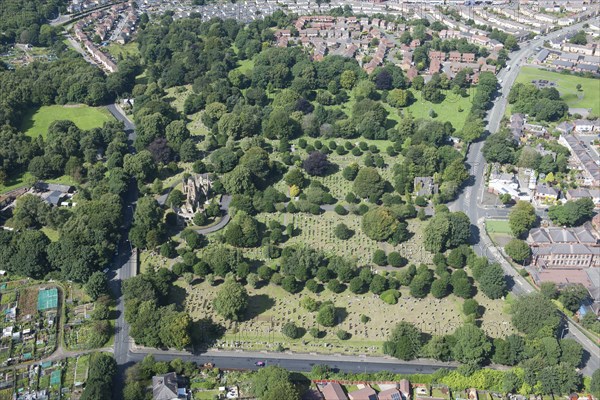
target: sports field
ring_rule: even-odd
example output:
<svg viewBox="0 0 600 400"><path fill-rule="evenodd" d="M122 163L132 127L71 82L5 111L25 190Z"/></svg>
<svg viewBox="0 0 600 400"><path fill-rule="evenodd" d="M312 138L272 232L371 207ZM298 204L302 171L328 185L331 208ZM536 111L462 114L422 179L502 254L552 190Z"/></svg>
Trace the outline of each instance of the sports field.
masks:
<svg viewBox="0 0 600 400"><path fill-rule="evenodd" d="M518 75L516 83L531 83L532 80L538 80L542 79L555 82L557 90L560 92L561 96L567 103L570 107L591 109L594 115L600 116L600 79L594 79L546 71L532 67L523 67ZM578 91L576 87L578 83L582 85L582 90Z"/></svg>
<svg viewBox="0 0 600 400"><path fill-rule="evenodd" d="M113 120L112 115L103 107L91 107L84 105L54 105L50 106L43 106L36 110L32 110L25 115L20 129L30 137L45 136L51 123L57 120L68 120L72 121L81 129L85 130L100 127L106 122Z"/></svg>

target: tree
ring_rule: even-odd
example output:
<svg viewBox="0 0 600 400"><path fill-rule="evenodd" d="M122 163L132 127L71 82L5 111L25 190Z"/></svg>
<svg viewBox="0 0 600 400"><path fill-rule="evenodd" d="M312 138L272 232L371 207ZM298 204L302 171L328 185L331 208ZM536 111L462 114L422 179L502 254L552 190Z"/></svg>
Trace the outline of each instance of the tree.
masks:
<svg viewBox="0 0 600 400"><path fill-rule="evenodd" d="M353 235L354 231L350 229L346 224L340 223L335 227L334 232L335 236L339 239L342 240L346 240L350 239Z"/></svg>
<svg viewBox="0 0 600 400"><path fill-rule="evenodd" d="M394 252L389 253L387 257L389 265L393 267L402 267L406 261L405 258L400 255L400 253L394 251Z"/></svg>
<svg viewBox="0 0 600 400"><path fill-rule="evenodd" d="M570 311L574 313L578 310L583 303L590 298L588 290L581 284L573 284L566 287L560 291L559 301Z"/></svg>
<svg viewBox="0 0 600 400"><path fill-rule="evenodd" d="M151 153L147 150L142 150L135 154L125 154L123 161L123 168L127 174L134 177L140 182L148 182L154 178L157 172L156 165Z"/></svg>
<svg viewBox="0 0 600 400"><path fill-rule="evenodd" d="M359 294L365 293L367 289L367 287L366 283L362 278L358 277L355 277L351 279L349 284L349 288L352 293Z"/></svg>
<svg viewBox="0 0 600 400"><path fill-rule="evenodd" d="M43 232L39 231L26 230L14 236L13 246L14 251L10 257L10 270L16 274L39 279L43 278L45 274L49 272L50 268L48 261L47 249L50 242L48 238Z"/></svg>
<svg viewBox="0 0 600 400"><path fill-rule="evenodd" d="M573 339L568 338L566 339L561 339L559 343L561 352L560 362L570 365L574 368L578 368L581 363L583 355L583 347L577 341Z"/></svg>
<svg viewBox="0 0 600 400"><path fill-rule="evenodd" d="M587 43L587 36L584 30L580 30L573 36L569 39L569 42L575 44L582 45L586 45Z"/></svg>
<svg viewBox="0 0 600 400"><path fill-rule="evenodd" d="M387 102L393 107L400 108L409 106L414 100L414 96L410 90L394 89L388 93Z"/></svg>
<svg viewBox="0 0 600 400"><path fill-rule="evenodd" d="M595 397L600 397L600 369L597 369L592 375L590 386L590 390Z"/></svg>
<svg viewBox="0 0 600 400"><path fill-rule="evenodd" d="M294 293L298 293L302 288L299 283L294 276L287 276L285 277L284 277L281 283L282 288L288 292L294 294Z"/></svg>
<svg viewBox="0 0 600 400"><path fill-rule="evenodd" d="M282 334L287 337L291 339L297 339L301 337L301 333L302 333L301 329L297 327L294 323L291 322L285 323L282 328Z"/></svg>
<svg viewBox="0 0 600 400"><path fill-rule="evenodd" d="M353 184L353 192L360 198L366 198L379 200L384 192L385 182L381 177L376 169L372 167L366 167L359 170Z"/></svg>
<svg viewBox="0 0 600 400"><path fill-rule="evenodd" d="M89 370L85 388L80 398L84 400L110 400L112 397L112 380L117 371L117 365L115 359L110 355L103 353L94 353L91 357Z"/></svg>
<svg viewBox="0 0 600 400"><path fill-rule="evenodd" d="M345 70L341 73L340 78L340 84L344 89L348 90L352 89L357 79L355 72L351 70Z"/></svg>
<svg viewBox="0 0 600 400"><path fill-rule="evenodd" d="M354 163L352 163L344 168L342 172L342 176L347 180L350 181L354 181L358 173L359 169L359 168L358 164Z"/></svg>
<svg viewBox="0 0 600 400"><path fill-rule="evenodd" d="M378 274L377 274L375 275L374 275L369 286L369 290L373 293L378 295L382 293L386 290L387 290L388 286L387 280L382 276Z"/></svg>
<svg viewBox="0 0 600 400"><path fill-rule="evenodd" d="M463 313L468 316L471 315L475 315L475 319L480 317L480 308L479 304L476 300L472 299L466 299L463 303Z"/></svg>
<svg viewBox="0 0 600 400"><path fill-rule="evenodd" d="M548 216L556 225L573 226L577 226L582 224L591 219L594 213L594 204L592 198L587 197L573 201L571 200L562 205L556 205L549 208Z"/></svg>
<svg viewBox="0 0 600 400"><path fill-rule="evenodd" d="M513 208L509 215L509 225L513 234L517 237L521 237L531 229L536 221L535 208L528 202L522 201L518 201L516 205Z"/></svg>
<svg viewBox="0 0 600 400"><path fill-rule="evenodd" d="M364 233L370 238L377 241L383 241L389 239L397 231L399 224L396 218L390 209L386 207L377 207L370 210L363 216L361 225Z"/></svg>
<svg viewBox="0 0 600 400"><path fill-rule="evenodd" d="M560 317L556 308L552 302L541 295L542 294L534 294L523 296L517 299L511 308L512 314L512 322L516 329L528 335L540 337L549 336L553 336L557 330L560 322Z"/></svg>
<svg viewBox="0 0 600 400"><path fill-rule="evenodd" d="M292 169L290 169L290 171L284 176L284 180L288 186L296 186L300 188L304 187L306 180L306 179L303 173L300 169L296 168Z"/></svg>
<svg viewBox="0 0 600 400"><path fill-rule="evenodd" d="M553 282L543 282L540 286L540 293L546 298L552 300L558 298L559 292L557 287L555 283Z"/></svg>
<svg viewBox="0 0 600 400"><path fill-rule="evenodd" d="M219 291L213 303L216 311L223 317L230 320L237 321L241 318L248 304L248 295L246 289L239 283L229 279L223 285Z"/></svg>
<svg viewBox="0 0 600 400"><path fill-rule="evenodd" d="M495 262L484 269L479 279L480 288L485 295L491 299L498 299L502 297L506 294L507 288L506 279L504 271L500 265Z"/></svg>
<svg viewBox="0 0 600 400"><path fill-rule="evenodd" d="M291 381L290 373L286 370L280 367L274 366L268 366L261 369L252 376L251 385L251 392L260 400L275 400L280 399L281 393L285 393L286 399L293 400L300 400L300 396L297 390Z"/></svg>
<svg viewBox="0 0 600 400"><path fill-rule="evenodd" d="M447 296L450 292L450 279L447 274L442 276L438 279L434 280L431 286L430 292L432 296L439 299Z"/></svg>
<svg viewBox="0 0 600 400"><path fill-rule="evenodd" d="M387 265L387 258L385 253L386 252L380 249L378 249L374 252L373 257L373 263L379 266L383 266Z"/></svg>
<svg viewBox="0 0 600 400"><path fill-rule="evenodd" d="M467 324L460 327L454 332L453 336L455 343L452 349L453 357L458 361L469 364L481 365L486 360L490 353L492 346L485 334L481 329L474 325L470 324Z"/></svg>
<svg viewBox="0 0 600 400"><path fill-rule="evenodd" d="M102 295L107 293L108 289L106 277L104 273L99 271L95 271L90 277L88 281L85 286L86 293L95 301Z"/></svg>
<svg viewBox="0 0 600 400"><path fill-rule="evenodd" d="M392 331L387 341L384 342L383 349L384 354L406 361L414 359L420 352L422 345L422 333L412 324L403 321L397 324Z"/></svg>
<svg viewBox="0 0 600 400"><path fill-rule="evenodd" d="M309 175L314 176L324 176L327 172L330 166L330 162L328 160L326 155L320 152L315 151L310 153L308 157L303 161L303 167Z"/></svg>
<svg viewBox="0 0 600 400"><path fill-rule="evenodd" d="M321 325L328 327L333 327L336 323L336 310L334 305L330 301L322 304L317 315L317 322Z"/></svg>
<svg viewBox="0 0 600 400"><path fill-rule="evenodd" d="M508 243L507 243L504 249L507 255L517 262L522 264L531 257L531 250L529 246L525 241L518 239L513 239Z"/></svg>
<svg viewBox="0 0 600 400"><path fill-rule="evenodd" d="M179 312L175 311L174 306L170 306L161 308L161 314L158 334L161 341L164 346L181 350L188 346L191 343L190 332L192 322L190 317L187 312L183 311Z"/></svg>

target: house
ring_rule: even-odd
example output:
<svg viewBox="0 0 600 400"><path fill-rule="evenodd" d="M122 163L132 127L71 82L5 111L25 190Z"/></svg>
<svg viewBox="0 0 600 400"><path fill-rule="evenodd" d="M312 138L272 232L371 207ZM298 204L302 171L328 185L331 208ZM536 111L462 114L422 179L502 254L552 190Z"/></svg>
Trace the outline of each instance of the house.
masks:
<svg viewBox="0 0 600 400"><path fill-rule="evenodd" d="M411 393L410 386L410 382L406 379L402 379L399 384L399 388L404 400L410 400L411 395L409 394Z"/></svg>
<svg viewBox="0 0 600 400"><path fill-rule="evenodd" d="M574 64L573 62L561 60L556 60L554 61L553 61L552 65L558 69L569 69L573 68Z"/></svg>
<svg viewBox="0 0 600 400"><path fill-rule="evenodd" d="M329 382L324 386L319 388L324 399L325 400L348 400L348 398L344 392L343 388L339 383L335 382Z"/></svg>
<svg viewBox="0 0 600 400"><path fill-rule="evenodd" d="M390 389L384 390L378 393L378 400L402 400L402 395L400 391L396 388L392 388Z"/></svg>
<svg viewBox="0 0 600 400"><path fill-rule="evenodd" d="M152 377L152 384L153 400L163 400L186 399L188 398L186 389L180 385L177 374L174 372L163 375L155 376Z"/></svg>
<svg viewBox="0 0 600 400"><path fill-rule="evenodd" d="M550 53L549 50L545 49L541 49L535 58L534 63L539 64L541 64L545 62Z"/></svg>
<svg viewBox="0 0 600 400"><path fill-rule="evenodd" d="M433 177L414 177L414 190L418 196L430 196L438 193L438 185L434 183Z"/></svg>
<svg viewBox="0 0 600 400"><path fill-rule="evenodd" d="M461 62L462 60L461 53L456 51L453 51L449 53L449 61L454 62Z"/></svg>
<svg viewBox="0 0 600 400"><path fill-rule="evenodd" d="M541 201L556 201L558 198L558 191L552 187L544 184L538 184L535 189L536 193L535 196L536 200Z"/></svg>
<svg viewBox="0 0 600 400"><path fill-rule="evenodd" d="M348 394L348 396L349 400L377 400L377 394L374 389L369 386L365 386L365 387L356 391L354 391Z"/></svg>
<svg viewBox="0 0 600 400"><path fill-rule="evenodd" d="M555 129L561 133L566 134L566 133L570 133L574 128L574 124L570 122L566 121L564 121L557 125Z"/></svg>
<svg viewBox="0 0 600 400"><path fill-rule="evenodd" d="M473 53L463 53L462 56L462 61L466 63L471 63L475 62L475 54Z"/></svg>
<svg viewBox="0 0 600 400"><path fill-rule="evenodd" d="M567 200L578 200L584 198L591 198L594 203L596 207L600 207L600 189L594 189L578 188L576 189L571 189L567 190L565 196Z"/></svg>
<svg viewBox="0 0 600 400"><path fill-rule="evenodd" d="M429 66L429 72L432 74L439 73L441 69L441 64L440 60L436 59L432 59Z"/></svg>
<svg viewBox="0 0 600 400"><path fill-rule="evenodd" d="M538 269L577 270L592 267L600 267L600 240L594 232L589 223L580 227L572 228L564 228L556 227L532 229L528 236L527 241L532 250L532 265ZM565 277L569 277L568 273Z"/></svg>
<svg viewBox="0 0 600 400"><path fill-rule="evenodd" d="M593 121L582 119L578 119L573 122L575 132L580 133L589 133L600 130L600 125L597 121Z"/></svg>
<svg viewBox="0 0 600 400"><path fill-rule="evenodd" d="M526 121L525 119L525 115L518 113L511 115L510 120L510 130L512 134L513 140L517 143L519 143L521 138L523 134L524 126Z"/></svg>

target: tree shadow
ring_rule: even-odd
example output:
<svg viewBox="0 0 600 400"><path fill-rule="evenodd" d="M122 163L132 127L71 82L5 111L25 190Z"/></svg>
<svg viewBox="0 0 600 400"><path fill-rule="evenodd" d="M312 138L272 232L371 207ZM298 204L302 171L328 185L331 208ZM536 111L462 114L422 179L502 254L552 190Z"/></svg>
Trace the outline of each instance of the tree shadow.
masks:
<svg viewBox="0 0 600 400"><path fill-rule="evenodd" d="M348 316L349 315L348 312L345 307L336 307L336 314L335 312L336 318L336 325L338 325L344 322Z"/></svg>
<svg viewBox="0 0 600 400"><path fill-rule="evenodd" d="M473 245L475 245L479 243L481 234L480 230L478 226L473 224L470 224L470 232L469 243Z"/></svg>
<svg viewBox="0 0 600 400"><path fill-rule="evenodd" d="M258 295L250 296L248 302L248 306L244 316L244 320L247 321L255 318L266 311L272 308L275 304L275 302L272 298L265 294L260 294Z"/></svg>
<svg viewBox="0 0 600 400"><path fill-rule="evenodd" d="M226 332L225 327L216 323L210 318L204 318L197 321L193 321L190 329L192 342L194 347L194 353L197 354L211 347L213 347L217 340L223 337Z"/></svg>
<svg viewBox="0 0 600 400"><path fill-rule="evenodd" d="M181 311L188 295L187 291L183 288L172 284L169 288L168 300L168 304L175 304L177 308Z"/></svg>

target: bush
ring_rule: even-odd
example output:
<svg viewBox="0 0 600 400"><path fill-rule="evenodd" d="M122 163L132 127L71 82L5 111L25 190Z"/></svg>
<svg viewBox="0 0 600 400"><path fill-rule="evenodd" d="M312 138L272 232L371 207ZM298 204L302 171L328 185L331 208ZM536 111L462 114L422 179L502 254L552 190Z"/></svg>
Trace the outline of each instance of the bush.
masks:
<svg viewBox="0 0 600 400"><path fill-rule="evenodd" d="M284 324L281 331L283 335L289 338L293 339L297 339L301 337L302 335L301 329L297 327L294 323L290 322L289 322L285 324Z"/></svg>
<svg viewBox="0 0 600 400"><path fill-rule="evenodd" d="M360 317L361 322L365 324L369 322L371 318L366 315L362 314Z"/></svg>
<svg viewBox="0 0 600 400"><path fill-rule="evenodd" d="M426 199L422 196L417 196L415 199L415 204L420 207L426 207L428 203Z"/></svg>
<svg viewBox="0 0 600 400"><path fill-rule="evenodd" d="M299 282L298 282L294 276L287 276L282 280L281 284L281 287L288 292L294 294L299 292L302 288Z"/></svg>
<svg viewBox="0 0 600 400"><path fill-rule="evenodd" d="M334 233L337 238L341 240L346 240L350 239L353 235L354 231L349 228L348 227L348 226L342 223L339 223L335 228Z"/></svg>
<svg viewBox="0 0 600 400"><path fill-rule="evenodd" d="M381 299L388 304L392 305L397 304L400 293L399 291L393 289L389 289L382 293L380 296Z"/></svg>
<svg viewBox="0 0 600 400"><path fill-rule="evenodd" d="M308 332L314 338L319 338L321 336L321 332L318 328L314 327L312 328L310 328Z"/></svg>
<svg viewBox="0 0 600 400"><path fill-rule="evenodd" d="M336 334L337 337L341 340L346 340L350 338L350 333L349 333L346 331L342 330L338 330Z"/></svg>
<svg viewBox="0 0 600 400"><path fill-rule="evenodd" d="M337 204L334 209L335 212L339 215L344 216L348 214L348 212L344 206L340 204Z"/></svg>

